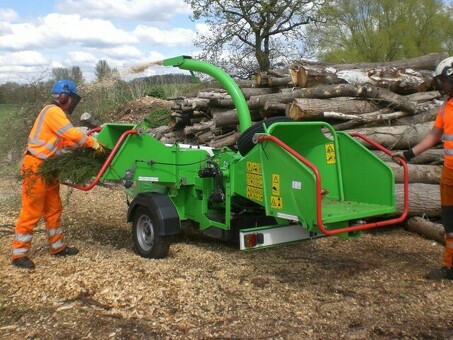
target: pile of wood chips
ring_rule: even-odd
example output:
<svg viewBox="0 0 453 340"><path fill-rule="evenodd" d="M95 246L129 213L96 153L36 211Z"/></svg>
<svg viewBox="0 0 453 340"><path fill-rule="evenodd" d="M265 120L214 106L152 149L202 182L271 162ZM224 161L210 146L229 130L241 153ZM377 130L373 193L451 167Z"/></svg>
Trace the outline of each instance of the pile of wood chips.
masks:
<svg viewBox="0 0 453 340"><path fill-rule="evenodd" d="M0 236L0 338L137 339L169 338L174 339L378 339L449 338L453 336L451 313L453 307L452 282L428 282L423 276L441 263L443 246L397 227L365 233L362 237L347 240L334 237L318 239L259 251L242 252L237 247L212 240L202 235L185 222L183 234L173 240L168 258L160 260L150 260L139 257L132 248L131 230L125 219L127 209L122 188L97 186L91 192L73 191L65 206L63 220L68 244L79 247L81 253L75 257L57 258L49 257L44 226L40 224L35 233L31 255L37 266L34 271L19 270L10 265L10 248L13 237L12 232ZM0 182L0 217L4 224L14 224L20 208L20 186L13 178L2 178ZM66 197L70 189L63 187L61 196Z"/></svg>

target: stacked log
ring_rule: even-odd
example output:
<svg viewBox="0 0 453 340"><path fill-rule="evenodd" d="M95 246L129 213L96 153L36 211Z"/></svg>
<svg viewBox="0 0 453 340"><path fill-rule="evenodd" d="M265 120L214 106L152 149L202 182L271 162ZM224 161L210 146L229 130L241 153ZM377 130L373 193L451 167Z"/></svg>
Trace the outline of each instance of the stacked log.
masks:
<svg viewBox="0 0 453 340"><path fill-rule="evenodd" d="M342 64L326 64L304 61L298 61L285 70L277 70L256 74L254 81L240 82L240 88L246 100L251 114L252 122L258 122L273 116L287 116L297 121L308 121L319 120L329 122L336 130L350 132L359 132L373 139L394 152L406 150L418 143L431 128L442 99L438 91L434 90L432 81L433 71L438 63L448 56L445 52L399 61L380 63ZM194 96L183 98L174 98L172 107L175 123L173 129L161 135L165 142L182 142L207 145L215 147L226 146L234 147L239 135L238 116L231 98L224 89L214 87L200 91ZM438 184L442 165L442 151L440 145L414 159L409 166L410 198L410 216L427 216L433 219L440 218L439 188ZM381 152L374 151L378 157L382 158L394 169L396 181L398 209L401 212L402 190L402 170L392 159Z"/></svg>

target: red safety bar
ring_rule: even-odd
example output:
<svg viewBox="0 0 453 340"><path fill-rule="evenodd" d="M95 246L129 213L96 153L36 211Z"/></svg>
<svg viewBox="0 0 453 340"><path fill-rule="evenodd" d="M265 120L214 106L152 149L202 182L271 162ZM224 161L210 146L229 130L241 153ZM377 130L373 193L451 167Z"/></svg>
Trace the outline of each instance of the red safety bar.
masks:
<svg viewBox="0 0 453 340"><path fill-rule="evenodd" d="M322 195L320 174L316 166L301 155L289 146L276 137L269 135L258 135L258 142L269 140L275 143L295 157L313 171L316 179L316 192L315 196L316 204L316 213L317 225L320 231L327 236L336 235L342 233L360 231L373 228L386 226L401 223L407 218L409 204L408 193L408 169L406 161L402 157L398 157L399 163L403 168L404 178L404 206L402 215L399 217L381 221L331 230L327 230L322 221ZM392 152L368 137L359 133L351 133L350 136L361 138L367 142L390 156L392 155Z"/></svg>
<svg viewBox="0 0 453 340"><path fill-rule="evenodd" d="M89 131L85 134L90 135L95 132L98 132L102 130L102 127L100 126L95 128L88 130Z"/></svg>
<svg viewBox="0 0 453 340"><path fill-rule="evenodd" d="M64 184L77 189L84 191L88 191L92 189L99 181L107 169L110 165L113 159L116 155L120 147L124 141L127 136L137 134L137 129L131 129L133 130L128 130L123 133L118 140L104 163L101 168L99 172L93 181L88 185L84 186L68 183L62 183ZM87 132L87 135L97 131L101 130L101 128L96 128Z"/></svg>

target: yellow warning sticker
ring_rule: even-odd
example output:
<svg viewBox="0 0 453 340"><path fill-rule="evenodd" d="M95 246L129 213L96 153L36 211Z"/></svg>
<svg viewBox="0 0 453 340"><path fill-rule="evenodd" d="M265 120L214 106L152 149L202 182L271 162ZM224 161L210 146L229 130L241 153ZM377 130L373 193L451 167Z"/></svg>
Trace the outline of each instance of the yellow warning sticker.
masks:
<svg viewBox="0 0 453 340"><path fill-rule="evenodd" d="M247 173L261 174L261 163L253 162L247 162Z"/></svg>
<svg viewBox="0 0 453 340"><path fill-rule="evenodd" d="M263 191L262 189L249 186L247 186L247 197L250 199L258 201L263 201Z"/></svg>
<svg viewBox="0 0 453 340"><path fill-rule="evenodd" d="M262 188L263 186L262 176L260 175L255 174L251 173L247 173L247 185L259 188Z"/></svg>
<svg viewBox="0 0 453 340"><path fill-rule="evenodd" d="M325 145L326 159L327 164L335 164L336 162L335 147L333 143L331 143Z"/></svg>
<svg viewBox="0 0 453 340"><path fill-rule="evenodd" d="M271 208L276 209L283 209L283 201L281 197L275 196L271 196Z"/></svg>
<svg viewBox="0 0 453 340"><path fill-rule="evenodd" d="M278 174L272 174L272 195L275 196L279 196L280 194L280 175Z"/></svg>

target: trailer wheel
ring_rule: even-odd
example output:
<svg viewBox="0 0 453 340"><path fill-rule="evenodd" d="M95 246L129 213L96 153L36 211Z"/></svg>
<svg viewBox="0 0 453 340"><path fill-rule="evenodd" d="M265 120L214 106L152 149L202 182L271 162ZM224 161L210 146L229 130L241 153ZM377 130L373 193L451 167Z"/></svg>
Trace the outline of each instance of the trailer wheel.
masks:
<svg viewBox="0 0 453 340"><path fill-rule="evenodd" d="M134 246L139 255L146 258L163 258L168 255L170 244L170 236L158 235L157 225L156 220L151 211L146 206L139 206L134 213L133 218L132 231Z"/></svg>
<svg viewBox="0 0 453 340"><path fill-rule="evenodd" d="M254 142L252 141L253 137L256 133L260 133L264 131L263 124L268 127L274 123L281 122L289 122L294 121L292 118L284 116L277 116L271 117L266 119L261 122L256 123L244 131L239 137L237 141L237 145L239 153L244 156L255 146Z"/></svg>

